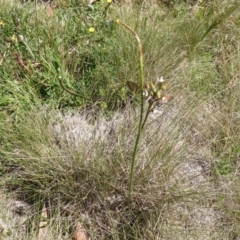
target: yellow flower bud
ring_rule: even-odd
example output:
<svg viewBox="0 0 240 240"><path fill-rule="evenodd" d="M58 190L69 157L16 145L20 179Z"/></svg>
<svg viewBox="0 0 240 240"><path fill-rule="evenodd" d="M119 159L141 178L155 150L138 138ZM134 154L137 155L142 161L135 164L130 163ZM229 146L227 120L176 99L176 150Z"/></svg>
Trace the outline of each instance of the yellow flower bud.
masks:
<svg viewBox="0 0 240 240"><path fill-rule="evenodd" d="M0 22L0 26L4 26L4 24L1 20Z"/></svg>
<svg viewBox="0 0 240 240"><path fill-rule="evenodd" d="M11 43L17 42L17 39L14 34L13 36L9 38L9 42L13 42Z"/></svg>
<svg viewBox="0 0 240 240"><path fill-rule="evenodd" d="M161 98L162 93L160 92L162 91L158 91L156 94L156 98L158 98L156 100Z"/></svg>
<svg viewBox="0 0 240 240"><path fill-rule="evenodd" d="M90 27L88 31L91 33L92 33L96 30L92 27Z"/></svg>
<svg viewBox="0 0 240 240"><path fill-rule="evenodd" d="M107 3L112 3L112 0L107 0Z"/></svg>

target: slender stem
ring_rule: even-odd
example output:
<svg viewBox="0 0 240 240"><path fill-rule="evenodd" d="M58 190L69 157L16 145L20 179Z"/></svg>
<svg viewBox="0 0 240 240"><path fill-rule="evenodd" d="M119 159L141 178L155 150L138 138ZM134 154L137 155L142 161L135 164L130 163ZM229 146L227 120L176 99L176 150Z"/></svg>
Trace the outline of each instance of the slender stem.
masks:
<svg viewBox="0 0 240 240"><path fill-rule="evenodd" d="M145 116L144 120L142 124L142 131L144 127L150 112L151 112L152 109L151 108L153 104L153 102L150 102L148 107L147 112Z"/></svg>
<svg viewBox="0 0 240 240"><path fill-rule="evenodd" d="M128 197L130 201L131 197L133 189L134 176L135 164L138 147L142 131L143 112L143 106L144 102L143 97L143 84L144 80L143 71L143 61L141 51L139 51L140 55L140 65L141 83L141 105L140 116L139 121L138 132L135 143L134 149L133 156L131 164L130 180L129 189L129 195Z"/></svg>
<svg viewBox="0 0 240 240"><path fill-rule="evenodd" d="M141 82L140 87L141 85L141 92L140 90L141 96L141 105L139 122L138 131L135 142L131 165L130 180L129 187L128 200L130 202L133 189L134 178L134 174L136 158L137 153L140 139L142 131L143 112L144 102L143 96L144 78L144 66L143 61L142 44L140 39L136 32L133 30L127 25L119 20L118 19L118 23L122 25L128 29L135 37L138 43L139 57L139 61Z"/></svg>
<svg viewBox="0 0 240 240"><path fill-rule="evenodd" d="M77 96L78 96L80 95L71 90L66 87L65 86L62 81L61 78L61 76L58 76L58 79L61 86L64 90L72 95Z"/></svg>
<svg viewBox="0 0 240 240"><path fill-rule="evenodd" d="M79 94L75 92L70 89L69 89L63 84L62 79L60 72L60 70L59 63L56 61L54 61L53 64L59 76L58 75L58 80L60 84L60 85L62 88L64 90L70 94L74 96L80 97L81 98L87 101L91 102L90 99L86 98L86 97Z"/></svg>

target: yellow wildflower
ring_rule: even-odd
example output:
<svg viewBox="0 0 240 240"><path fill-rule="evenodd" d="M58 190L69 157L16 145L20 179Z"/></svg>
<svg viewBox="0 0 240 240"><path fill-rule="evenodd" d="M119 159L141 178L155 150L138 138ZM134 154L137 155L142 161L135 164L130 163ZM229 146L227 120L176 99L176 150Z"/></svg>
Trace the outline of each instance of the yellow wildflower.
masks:
<svg viewBox="0 0 240 240"><path fill-rule="evenodd" d="M7 39L6 40L11 43L13 43L17 42L17 39L15 35L12 36Z"/></svg>
<svg viewBox="0 0 240 240"><path fill-rule="evenodd" d="M120 19L116 19L116 21L119 25L120 22Z"/></svg>
<svg viewBox="0 0 240 240"><path fill-rule="evenodd" d="M4 22L0 21L0 26L4 26Z"/></svg>
<svg viewBox="0 0 240 240"><path fill-rule="evenodd" d="M112 0L107 0L107 3L112 3Z"/></svg>
<svg viewBox="0 0 240 240"><path fill-rule="evenodd" d="M92 27L90 27L88 31L91 33L92 33L96 30Z"/></svg>
<svg viewBox="0 0 240 240"><path fill-rule="evenodd" d="M13 42L16 42L17 40L17 39L14 34L11 38L10 36L10 40Z"/></svg>

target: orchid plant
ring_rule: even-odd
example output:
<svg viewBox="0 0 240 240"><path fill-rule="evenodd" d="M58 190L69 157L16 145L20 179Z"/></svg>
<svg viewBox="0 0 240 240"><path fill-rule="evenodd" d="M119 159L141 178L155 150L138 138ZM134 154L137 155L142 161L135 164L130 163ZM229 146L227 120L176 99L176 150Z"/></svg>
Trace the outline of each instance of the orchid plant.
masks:
<svg viewBox="0 0 240 240"><path fill-rule="evenodd" d="M152 81L144 82L144 66L143 59L142 44L140 39L137 33L125 23L118 19L117 18L116 22L124 27L131 32L134 36L138 43L139 57L140 81L140 83L136 83L132 81L127 81L127 85L132 92L141 94L141 104L140 115L139 119L138 132L136 138L131 164L130 178L129 185L129 190L128 201L132 200L131 199L133 188L134 176L135 162L141 135L147 120L150 112L154 109L156 101L157 102L165 103L172 99L172 96L168 95L169 94L164 94L165 90L168 88L168 84L165 83L163 77L157 79L155 83ZM144 119L143 121L144 109L144 99L149 103L148 108Z"/></svg>

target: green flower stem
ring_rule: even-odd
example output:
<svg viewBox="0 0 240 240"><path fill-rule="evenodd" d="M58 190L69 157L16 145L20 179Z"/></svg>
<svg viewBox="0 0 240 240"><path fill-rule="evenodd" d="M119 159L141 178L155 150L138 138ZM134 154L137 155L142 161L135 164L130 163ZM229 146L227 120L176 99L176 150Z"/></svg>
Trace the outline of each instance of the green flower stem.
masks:
<svg viewBox="0 0 240 240"><path fill-rule="evenodd" d="M152 109L153 103L154 102L150 102L148 107L147 112L145 116L144 120L142 124L142 131L144 127L146 122L149 115L149 114L153 108Z"/></svg>
<svg viewBox="0 0 240 240"><path fill-rule="evenodd" d="M141 135L142 131L143 112L144 102L143 96L144 80L144 66L143 61L142 44L140 39L136 32L132 30L129 26L119 20L117 20L118 23L122 25L130 31L135 37L138 43L139 57L140 72L141 82L140 86L141 88L140 93L141 91L141 106L139 122L138 131L137 137L136 137L134 149L132 158L131 167L130 177L129 190L128 198L129 202L131 199L133 188L134 178L134 174L136 158L138 148Z"/></svg>
<svg viewBox="0 0 240 240"><path fill-rule="evenodd" d="M86 98L86 97L79 94L69 89L63 84L60 72L60 65L57 61L53 61L53 65L54 65L56 72L57 70L58 76L58 80L60 84L60 85L63 89L64 90L70 94L74 96L80 97L81 98L89 102L91 102L90 99Z"/></svg>

